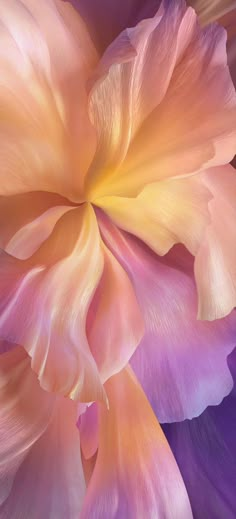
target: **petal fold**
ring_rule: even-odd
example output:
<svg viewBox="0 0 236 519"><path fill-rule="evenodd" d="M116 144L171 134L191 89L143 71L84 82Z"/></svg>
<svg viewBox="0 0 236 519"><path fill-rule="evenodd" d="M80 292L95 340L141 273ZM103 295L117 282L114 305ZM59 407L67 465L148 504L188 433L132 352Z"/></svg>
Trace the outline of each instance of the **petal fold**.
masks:
<svg viewBox="0 0 236 519"><path fill-rule="evenodd" d="M33 256L26 260L19 260L3 252L0 261L1 302L0 307L0 338L23 345L32 359L32 368L38 375L42 387L48 390L59 392L74 398L90 401L105 397L96 365L89 348L86 333L86 324L87 312L103 270L103 255L100 243L100 237L93 209L88 205L83 205L78 208L69 210L57 223L51 235Z"/></svg>
<svg viewBox="0 0 236 519"><path fill-rule="evenodd" d="M104 266L103 273L89 310L87 322L87 334L90 348L99 370L103 382L111 376L120 371L128 362L142 338L144 330L144 326L140 309L131 283L125 271L105 245L103 245L104 255Z"/></svg>
<svg viewBox="0 0 236 519"><path fill-rule="evenodd" d="M212 198L209 203L210 220L209 224L206 228L204 239L200 243L196 256L195 265L195 275L198 289L199 301L198 316L202 319L212 320L224 317L230 313L236 305L236 230L235 226L236 216L236 173L234 168L230 165L223 168L216 168L204 173L203 180L208 190L211 192Z"/></svg>
<svg viewBox="0 0 236 519"><path fill-rule="evenodd" d="M35 373L30 369L30 359L22 348L18 347L13 350L0 356L0 377L1 395L0 428L1 432L0 483L1 500L0 517L7 519L14 519L19 517L19 513L24 518L28 517L52 519L56 517L62 519L66 517L73 519L79 514L85 491L85 485L80 454L80 439L78 430L76 426L76 413L75 404L61 397L57 398L41 389Z"/></svg>
<svg viewBox="0 0 236 519"><path fill-rule="evenodd" d="M142 390L130 369L125 369L105 383L109 401L109 410L100 405L99 412L99 445L96 463L87 491L81 517L95 519L117 519L121 517L162 517L188 519L192 517L191 509L183 482L164 436L152 410Z"/></svg>
<svg viewBox="0 0 236 519"><path fill-rule="evenodd" d="M231 391L233 382L227 363L227 357L236 345L236 315L234 311L228 317L211 323L197 320L197 295L193 271L193 259L183 248L178 252L175 247L168 256L160 258L143 244L127 234L116 229L104 215L100 215L100 226L104 241L126 270L132 281L145 323L145 335L130 361L160 422L179 421L199 415L209 405L217 405Z"/></svg>

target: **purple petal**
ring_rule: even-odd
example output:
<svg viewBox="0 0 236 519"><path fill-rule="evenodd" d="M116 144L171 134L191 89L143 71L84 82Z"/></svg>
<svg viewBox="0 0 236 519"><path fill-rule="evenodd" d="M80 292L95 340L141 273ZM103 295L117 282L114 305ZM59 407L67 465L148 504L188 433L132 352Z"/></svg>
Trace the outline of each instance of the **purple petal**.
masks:
<svg viewBox="0 0 236 519"><path fill-rule="evenodd" d="M177 461L187 488L195 519L211 518L224 519L236 519L236 499L235 495L236 479L236 384L233 391L219 406L207 408L203 414L197 418L180 423L164 425L164 430ZM236 383L236 349L229 358L229 365Z"/></svg>

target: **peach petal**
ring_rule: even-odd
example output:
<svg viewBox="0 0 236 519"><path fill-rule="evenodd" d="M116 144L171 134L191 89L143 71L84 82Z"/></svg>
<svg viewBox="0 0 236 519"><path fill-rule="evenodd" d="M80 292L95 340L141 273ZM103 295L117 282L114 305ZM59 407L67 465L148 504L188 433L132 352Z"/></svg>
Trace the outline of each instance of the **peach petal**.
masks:
<svg viewBox="0 0 236 519"><path fill-rule="evenodd" d="M38 190L55 192L73 199L80 199L84 175L93 156L96 145L96 137L95 132L89 120L87 106L86 82L92 68L98 59L83 22L71 5L51 0L41 0L40 5L30 0L13 0L7 4L2 0L0 5L4 4L0 16L0 42L4 52L0 52L1 73L0 96L1 123L0 128L1 144L0 149L1 165L1 194L10 195ZM52 26L56 26L57 31L51 31ZM64 59L60 60L63 52Z"/></svg>
<svg viewBox="0 0 236 519"><path fill-rule="evenodd" d="M51 419L51 415L54 404L54 396L48 394L41 389L38 383L37 378L30 368L30 360L23 348L17 347L9 352L3 353L0 357L0 385L1 389L0 422L1 437L0 448L0 499L1 503L5 500L11 491L12 486L15 475L19 467L27 455L30 448L40 437L46 429Z"/></svg>
<svg viewBox="0 0 236 519"><path fill-rule="evenodd" d="M168 88L175 65L189 37L189 15L186 13L186 21L181 24L185 11L183 2L178 2L170 8L166 8L165 14L162 6L154 18L141 21L135 28L125 30L107 49L91 79L90 112L92 120L97 130L99 139L97 152L87 178L87 184L88 196L94 198L102 194L107 188L111 191L113 179L117 167L121 164L125 157L132 139L152 111L160 104ZM181 42L181 34L184 30L185 34L185 43Z"/></svg>
<svg viewBox="0 0 236 519"><path fill-rule="evenodd" d="M185 249L174 249L166 256L162 258L157 256L141 242L126 233L120 231L103 215L99 214L100 227L104 241L129 275L132 281L145 323L145 333L130 362L151 403L160 422L180 421L193 418L203 412L208 405L218 405L221 401L232 389L233 381L227 363L227 358L236 345L236 313L232 312L228 317L210 323L197 320L197 294L193 269L193 259Z"/></svg>
<svg viewBox="0 0 236 519"><path fill-rule="evenodd" d="M37 219L43 214L55 206L65 205L69 203L67 200L57 195L50 193L35 192L20 194L8 197L0 196L0 247L5 250L7 245L14 235L18 233L23 227L27 226Z"/></svg>
<svg viewBox="0 0 236 519"><path fill-rule="evenodd" d="M235 124L236 112L236 95L227 65L226 42L226 31L215 24L201 30L194 12L191 8L185 10L181 2L167 2L152 20L144 21L135 28L121 34L113 44L108 48L100 65L100 76L92 87L90 106L91 115L99 136L99 144L98 151L87 178L87 187L88 197L92 200L107 195L134 197L148 184L161 179L192 174L204 169L229 162L234 157L236 140ZM132 57L132 49L137 54ZM104 67L108 74L104 76Z"/></svg>
<svg viewBox="0 0 236 519"><path fill-rule="evenodd" d="M58 222L49 238L32 257L25 261L19 260L3 253L0 261L1 273L1 300L0 333L1 338L23 345L32 359L32 367L37 373L42 387L48 390L62 393L71 397L87 401L104 398L104 393L96 365L90 351L86 335L86 319L89 306L103 270L103 256L100 244L100 237L93 209L87 204L66 213Z"/></svg>
<svg viewBox="0 0 236 519"><path fill-rule="evenodd" d="M106 382L106 389L109 400L109 410L101 405L99 409L99 445L96 463L87 491L81 515L82 519L88 518L95 519L114 519L120 517L150 517L162 517L188 519L192 517L191 509L186 490L176 463L154 414L143 392L131 370L127 369L122 371Z"/></svg>
<svg viewBox="0 0 236 519"><path fill-rule="evenodd" d="M35 373L30 369L30 359L22 348L18 347L13 350L0 356L0 376L1 396L0 425L1 435L0 478L1 500L0 513L1 517L19 518L19 510L22 517L32 517L39 519L43 517L63 519L74 519L80 511L85 491L85 485L80 453L80 439L78 430L76 426L76 413L75 404L63 398L58 398L41 389Z"/></svg>
<svg viewBox="0 0 236 519"><path fill-rule="evenodd" d="M44 213L17 231L5 247L6 252L20 259L26 259L34 254L41 245L51 234L57 222L66 212L70 210L70 206L56 206L49 209Z"/></svg>
<svg viewBox="0 0 236 519"><path fill-rule="evenodd" d="M209 208L211 220L207 228L204 239L200 244L196 257L195 266L195 274L199 296L199 318L203 319L212 320L226 316L236 305L236 230L235 226L236 216L236 176L235 169L230 165L223 168L218 168L210 170L204 174L203 178L207 188L211 191L213 199L209 202Z"/></svg>

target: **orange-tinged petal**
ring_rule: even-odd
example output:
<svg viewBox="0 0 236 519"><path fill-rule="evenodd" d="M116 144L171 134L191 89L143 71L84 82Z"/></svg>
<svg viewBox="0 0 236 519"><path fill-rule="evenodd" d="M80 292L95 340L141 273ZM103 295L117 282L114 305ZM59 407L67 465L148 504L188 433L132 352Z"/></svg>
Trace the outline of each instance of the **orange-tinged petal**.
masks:
<svg viewBox="0 0 236 519"><path fill-rule="evenodd" d="M144 325L132 284L127 274L106 246L103 243L104 257L104 268L102 277L100 281L94 297L88 314L87 327L88 340L92 354L98 366L101 377L103 381L107 380L110 376L120 371L127 363L141 340L144 330Z"/></svg>
<svg viewBox="0 0 236 519"><path fill-rule="evenodd" d="M52 207L32 221L19 229L10 240L5 247L6 252L20 259L25 259L33 255L40 246L50 235L57 222L63 214L70 210L70 206L58 206Z"/></svg>
<svg viewBox="0 0 236 519"><path fill-rule="evenodd" d="M72 10L72 6L52 0L43 0L39 4L31 0L13 0L7 3L0 1L0 43L4 52L0 52L1 75L0 88L0 106L1 120L0 129L1 143L0 147L1 167L1 194L8 195L38 190L56 192L71 198L80 198L84 175L95 151L96 141L95 132L89 120L87 105L86 82L91 69L97 59L96 54L84 25L76 11ZM56 27L55 32L50 29Z"/></svg>
<svg viewBox="0 0 236 519"><path fill-rule="evenodd" d="M0 451L0 502L2 503L7 497L10 492L16 472L23 461L32 445L36 442L46 429L50 421L55 399L53 395L48 394L41 389L38 383L37 378L30 368L30 359L23 348L17 347L11 351L0 355L0 430L1 434Z"/></svg>
<svg viewBox="0 0 236 519"><path fill-rule="evenodd" d="M173 456L152 410L142 390L130 369L125 369L110 379L105 385L109 401L109 410L101 405L99 411L99 444L96 465L89 483L81 516L84 519L117 519L121 517L128 517L132 519L139 517L162 517L188 519L192 517L191 509L185 487Z"/></svg>
<svg viewBox="0 0 236 519"><path fill-rule="evenodd" d="M122 166L119 182L124 184L127 193L134 195L147 183L164 178L181 176L189 174L217 165L225 164L231 160L235 154L236 138L235 122L236 118L236 97L234 88L227 65L226 42L226 33L223 28L213 25L208 27L201 31L196 23L193 39L189 45L181 61L174 71L168 91L159 108L154 110L148 121L144 125L130 148L128 156ZM120 194L120 188L116 188L114 179L114 189Z"/></svg>
<svg viewBox="0 0 236 519"><path fill-rule="evenodd" d="M39 218L44 213L56 206L70 205L67 200L55 194L38 192L29 192L31 193L20 194L8 197L0 196L0 246L3 250L16 233L20 232L21 229Z"/></svg>
<svg viewBox="0 0 236 519"><path fill-rule="evenodd" d="M186 9L183 3L177 2L164 11L163 6L152 19L143 20L135 28L126 30L110 45L102 58L92 79L92 87L90 97L90 114L97 131L99 139L97 151L87 179L87 188L89 196L93 198L106 189L106 183L110 184L117 168L124 160L133 137L150 114L160 103L165 95L169 85L174 68L183 51L183 47L187 45L191 32L191 13L185 13Z"/></svg>
<svg viewBox="0 0 236 519"><path fill-rule="evenodd" d="M226 42L226 31L215 24L201 30L196 15L190 7L185 13L180 2L170 2L154 29L144 32L145 25L138 26L129 33L130 40L138 55L132 58L126 49L127 43L127 34L123 33L107 51L109 62L108 72L105 78L103 68L100 78L94 86L91 95L94 123L97 127L100 141L98 151L87 178L88 197L93 200L105 195L136 196L148 184L164 178L188 175L213 166L227 163L234 157L236 142L236 95L227 65ZM117 63L117 51L123 58ZM112 89L112 97L110 101L108 94ZM158 71L157 78L152 70ZM145 23L153 24L155 19ZM168 56L166 61L165 50Z"/></svg>
<svg viewBox="0 0 236 519"><path fill-rule="evenodd" d="M42 387L51 391L56 391L72 397L87 401L103 398L104 394L96 365L89 348L86 333L86 323L87 311L103 270L103 256L100 243L100 237L93 209L87 204L66 213L56 225L51 235L34 255L27 260L19 260L3 252L0 261L1 306L0 325L0 337L24 346L32 358L32 367L37 373Z"/></svg>
<svg viewBox="0 0 236 519"><path fill-rule="evenodd" d="M85 490L85 485L80 453L80 439L78 430L76 426L76 408L74 403L62 397L57 397L41 389L36 375L30 368L30 359L22 347L17 347L11 351L0 356L0 385L1 389L0 422L1 439L0 446L0 516L11 518L25 517L43 518L74 519L80 510Z"/></svg>

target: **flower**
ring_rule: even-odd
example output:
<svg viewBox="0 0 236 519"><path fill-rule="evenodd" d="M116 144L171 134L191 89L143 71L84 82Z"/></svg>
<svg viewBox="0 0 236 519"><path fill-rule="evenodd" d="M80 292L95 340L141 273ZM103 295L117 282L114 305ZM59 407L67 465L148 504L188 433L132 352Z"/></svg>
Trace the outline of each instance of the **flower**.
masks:
<svg viewBox="0 0 236 519"><path fill-rule="evenodd" d="M191 507L184 482L159 422L175 422L199 416L210 405L218 405L232 389L233 381L226 359L235 347L236 316L233 310L236 298L235 200L236 184L235 170L229 164L235 153L236 129L236 96L227 65L225 30L216 25L200 28L195 12L182 1L165 0L151 18L142 19L146 9L140 11L132 28L122 30L108 46L96 47L80 14L80 2L74 6L61 0L12 0L0 10L1 66L0 101L1 122L0 215L1 238L0 275L0 337L2 341L0 360L1 406L0 480L2 516L11 518L19 512L24 517L67 518L102 518L149 517L192 519Z"/></svg>

